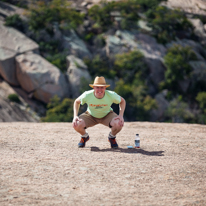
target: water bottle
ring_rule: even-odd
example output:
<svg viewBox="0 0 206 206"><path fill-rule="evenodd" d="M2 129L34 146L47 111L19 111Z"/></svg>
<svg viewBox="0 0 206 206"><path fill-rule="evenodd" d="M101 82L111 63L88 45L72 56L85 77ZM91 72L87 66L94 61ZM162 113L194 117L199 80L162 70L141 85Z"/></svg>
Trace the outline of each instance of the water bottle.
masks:
<svg viewBox="0 0 206 206"><path fill-rule="evenodd" d="M139 134L136 134L135 141L135 148L140 148L140 139Z"/></svg>

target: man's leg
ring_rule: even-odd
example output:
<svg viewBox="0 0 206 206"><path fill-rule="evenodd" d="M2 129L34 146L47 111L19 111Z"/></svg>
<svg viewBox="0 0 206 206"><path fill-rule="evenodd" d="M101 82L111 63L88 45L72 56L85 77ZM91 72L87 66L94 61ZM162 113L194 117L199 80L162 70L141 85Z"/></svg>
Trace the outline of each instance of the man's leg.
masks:
<svg viewBox="0 0 206 206"><path fill-rule="evenodd" d="M120 132L123 127L123 125L122 127L119 123L120 120L117 118L115 117L111 120L110 124L111 130L111 135L115 137L116 137L116 134Z"/></svg>
<svg viewBox="0 0 206 206"><path fill-rule="evenodd" d="M118 148L118 145L115 138L116 138L116 134L121 131L121 130L123 126L121 126L120 121L120 120L117 116L119 115L115 114L117 113L111 112L105 117L105 119L103 124L110 127L111 128L111 132L109 134L108 139L110 143L112 148Z"/></svg>
<svg viewBox="0 0 206 206"><path fill-rule="evenodd" d="M79 143L78 142L78 147L85 147L85 143L89 140L89 134L87 133L85 129L86 129L86 125L84 120L82 119L79 120L81 121L78 121L76 126L74 127L73 127L77 132L81 134L81 139Z"/></svg>

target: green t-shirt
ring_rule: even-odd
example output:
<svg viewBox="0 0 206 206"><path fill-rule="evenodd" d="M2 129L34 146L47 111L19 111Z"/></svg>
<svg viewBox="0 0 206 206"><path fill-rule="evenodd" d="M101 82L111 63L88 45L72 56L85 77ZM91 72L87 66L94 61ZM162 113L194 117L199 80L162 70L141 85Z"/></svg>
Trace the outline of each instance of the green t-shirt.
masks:
<svg viewBox="0 0 206 206"><path fill-rule="evenodd" d="M114 110L110 107L113 103L118 104L121 102L121 98L118 94L114 92L109 90L105 90L105 94L103 98L99 99L95 97L94 92L94 90L90 90L85 92L78 98L81 102L81 106L82 105L86 103L88 107L87 106L87 110L93 117L100 118L101 118L105 116L111 111Z"/></svg>

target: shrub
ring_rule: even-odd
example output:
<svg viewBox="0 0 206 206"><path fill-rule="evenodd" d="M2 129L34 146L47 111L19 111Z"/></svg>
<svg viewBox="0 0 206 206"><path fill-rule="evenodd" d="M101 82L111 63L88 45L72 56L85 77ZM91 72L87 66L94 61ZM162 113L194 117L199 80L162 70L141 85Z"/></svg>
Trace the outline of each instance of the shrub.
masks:
<svg viewBox="0 0 206 206"><path fill-rule="evenodd" d="M116 84L115 90L118 94L126 99L127 103L128 106L126 107L125 114L126 118L131 121L143 121L147 120L148 121L150 117L150 112L151 110L156 108L157 106L156 101L151 97L147 94L147 88L144 84L137 86L134 84L125 83L123 79L120 79Z"/></svg>
<svg viewBox="0 0 206 206"><path fill-rule="evenodd" d="M58 54L48 56L46 59L58 68L64 73L67 71L66 56L66 54L56 53Z"/></svg>
<svg viewBox="0 0 206 206"><path fill-rule="evenodd" d="M29 28L33 31L38 31L42 29L51 30L53 30L53 24L58 23L62 29L66 29L75 28L79 25L82 24L84 15L77 12L74 9L70 8L68 2L65 0L53 0L50 2L46 3L43 1L38 1L36 6L30 9L29 18Z"/></svg>
<svg viewBox="0 0 206 206"><path fill-rule="evenodd" d="M9 96L8 94L8 99L13 102L20 103L21 102L18 95L16 94L10 94Z"/></svg>
<svg viewBox="0 0 206 206"><path fill-rule="evenodd" d="M124 22L124 27L132 28L131 27L131 26L135 26L135 24L131 25L133 21L137 21L139 18L137 11L138 11L139 7L139 6L135 1L130 0L126 1L121 1L117 2L111 1L113 2L108 2L102 1L100 5L95 5L89 9L88 13L90 18L91 18L95 21L94 28L99 29L100 29L100 32L104 31L109 28L108 27L112 26L114 21L112 18L111 12L115 11L119 11L120 12ZM130 22L130 24L129 25L126 23Z"/></svg>
<svg viewBox="0 0 206 206"><path fill-rule="evenodd" d="M159 42L164 44L170 41L175 39L178 33L176 32L184 32L184 35L188 37L188 36L192 35L193 26L192 25L187 19L185 14L182 12L178 10L172 10L168 8L163 6L158 6L152 13L151 11L146 13L149 20L149 26L153 29L153 33Z"/></svg>
<svg viewBox="0 0 206 206"><path fill-rule="evenodd" d="M132 51L132 52L121 54L117 54L115 57L114 67L117 77L122 78L123 78L126 83L128 82L132 83L131 82L138 78L138 80L142 79L143 78L147 75L148 68L144 61L144 57L142 53L138 51Z"/></svg>
<svg viewBox="0 0 206 206"><path fill-rule="evenodd" d="M6 17L5 22L5 26L9 26L13 27L22 32L24 32L24 22L18 14L16 14Z"/></svg>
<svg viewBox="0 0 206 206"><path fill-rule="evenodd" d="M92 60L87 58L84 59L85 64L88 66L90 74L92 77L99 76L103 76L107 78L114 78L116 74L116 72L111 68L110 63L110 59L106 57L101 57L100 55L96 55Z"/></svg>
<svg viewBox="0 0 206 206"><path fill-rule="evenodd" d="M66 98L62 101L60 101L60 98L56 96L54 96L51 100L49 104L47 106L48 109L46 113L46 116L42 118L41 119L42 122L71 122L73 119L73 103L74 101L72 99Z"/></svg>
<svg viewBox="0 0 206 206"><path fill-rule="evenodd" d="M199 92L196 98L197 102L198 101L200 109L206 114L206 92Z"/></svg>
<svg viewBox="0 0 206 206"><path fill-rule="evenodd" d="M187 103L183 101L181 96L176 97L178 98L173 99L170 103L168 108L165 113L166 117L169 118L170 121L175 122L193 122L194 120L194 116L190 110L189 111L189 107Z"/></svg>
<svg viewBox="0 0 206 206"><path fill-rule="evenodd" d="M194 60L198 59L197 58L195 54L190 47L183 47L179 45L174 45L174 46L170 48L164 58L164 63L167 69L166 68L165 75L165 81L161 83L160 87L162 88L160 89L166 89L170 90L173 94L182 93L184 92L180 90L180 89L178 85L178 81L190 79L191 75L192 68L189 64L189 61Z"/></svg>

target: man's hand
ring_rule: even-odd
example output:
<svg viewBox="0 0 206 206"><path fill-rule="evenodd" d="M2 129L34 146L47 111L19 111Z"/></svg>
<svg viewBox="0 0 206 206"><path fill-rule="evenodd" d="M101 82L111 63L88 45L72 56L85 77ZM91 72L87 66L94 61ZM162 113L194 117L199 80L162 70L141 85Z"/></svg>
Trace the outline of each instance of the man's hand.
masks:
<svg viewBox="0 0 206 206"><path fill-rule="evenodd" d="M123 127L124 125L124 120L123 116L119 115L113 120L115 120L119 119L119 123L118 124Z"/></svg>
<svg viewBox="0 0 206 206"><path fill-rule="evenodd" d="M78 116L75 116L73 119L72 123L73 127L75 127L79 124L76 123L83 121L81 119L80 120Z"/></svg>

